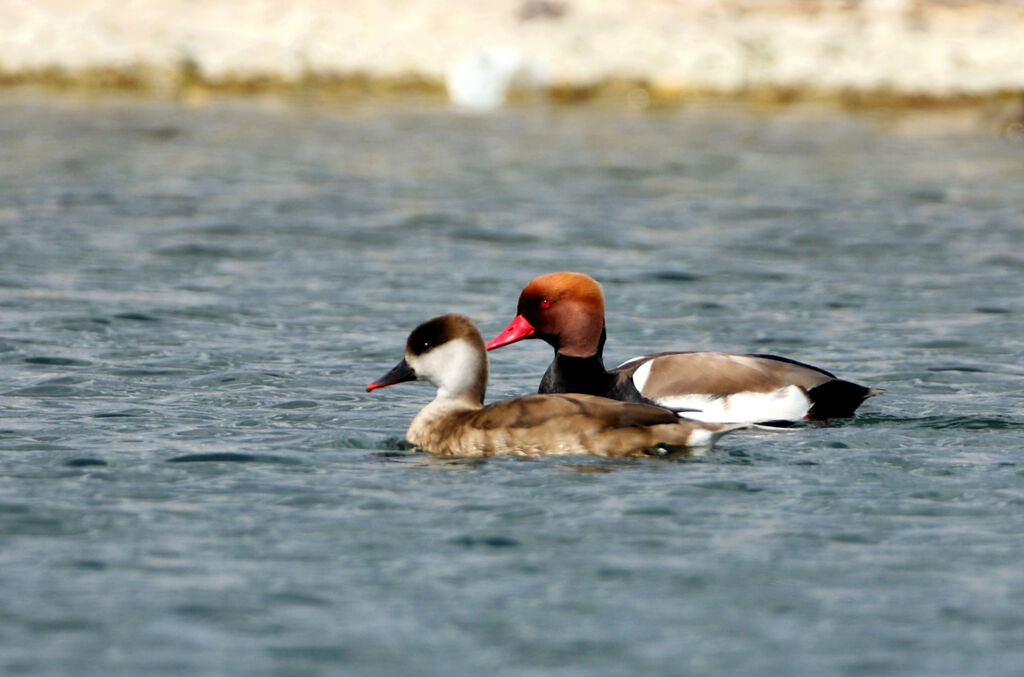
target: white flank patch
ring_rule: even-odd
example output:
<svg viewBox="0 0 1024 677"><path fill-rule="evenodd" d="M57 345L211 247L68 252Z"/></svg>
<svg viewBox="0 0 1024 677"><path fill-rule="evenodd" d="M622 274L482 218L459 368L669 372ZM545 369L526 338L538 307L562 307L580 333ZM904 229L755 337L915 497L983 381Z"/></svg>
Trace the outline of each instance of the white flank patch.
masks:
<svg viewBox="0 0 1024 677"><path fill-rule="evenodd" d="M644 387L652 369L653 360L648 360L639 367L634 373L632 377L633 383L636 389L641 393L643 393Z"/></svg>
<svg viewBox="0 0 1024 677"><path fill-rule="evenodd" d="M753 423L767 421L781 420L800 421L810 409L811 401L800 387L791 385L768 393L742 392L718 398L703 394L690 394L657 399L656 404L673 409L694 409L699 411L690 411L680 412L679 416L688 419L712 423Z"/></svg>

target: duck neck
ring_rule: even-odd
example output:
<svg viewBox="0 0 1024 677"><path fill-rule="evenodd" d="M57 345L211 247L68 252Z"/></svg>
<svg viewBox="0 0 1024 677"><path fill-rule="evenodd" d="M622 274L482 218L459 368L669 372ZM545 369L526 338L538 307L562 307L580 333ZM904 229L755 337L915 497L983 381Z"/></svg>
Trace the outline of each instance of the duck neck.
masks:
<svg viewBox="0 0 1024 677"><path fill-rule="evenodd" d="M559 334L557 338L556 351L561 355L572 357L583 358L602 354L603 348L606 338L606 332L602 316L594 316L590 314L582 314L575 321L568 323L572 328Z"/></svg>
<svg viewBox="0 0 1024 677"><path fill-rule="evenodd" d="M488 363L482 344L478 347L468 348L460 342L453 342L447 352L439 351L437 359L443 361L443 367L436 370L444 375L430 381L438 388L434 402L455 401L478 407L483 406L488 378Z"/></svg>
<svg viewBox="0 0 1024 677"><path fill-rule="evenodd" d="M471 384L463 384L459 388L450 390L446 388L439 388L436 396L432 403L456 402L468 406L478 408L483 406L485 395L486 381L478 381Z"/></svg>
<svg viewBox="0 0 1024 677"><path fill-rule="evenodd" d="M601 354L598 353L585 357L575 357L557 353L544 375L539 388L539 393L580 393L598 395L603 395L608 392L614 378L605 368Z"/></svg>
<svg viewBox="0 0 1024 677"><path fill-rule="evenodd" d="M457 418L458 414L477 410L482 408L482 398L478 400L467 396L452 398L443 398L439 396L424 407L413 419L406 433L406 439L418 446L426 448L430 446L428 441L434 438L438 432L450 427L446 422L450 422L453 416Z"/></svg>

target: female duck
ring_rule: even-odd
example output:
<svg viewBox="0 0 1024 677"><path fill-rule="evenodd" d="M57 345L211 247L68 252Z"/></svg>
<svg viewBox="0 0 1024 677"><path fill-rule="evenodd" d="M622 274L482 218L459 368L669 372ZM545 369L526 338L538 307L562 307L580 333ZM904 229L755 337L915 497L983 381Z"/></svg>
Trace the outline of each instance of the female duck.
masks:
<svg viewBox="0 0 1024 677"><path fill-rule="evenodd" d="M436 398L415 416L405 436L415 446L443 456L590 454L605 456L633 456L698 446L709 446L718 435L741 426L707 424L679 419L672 411L645 404L625 403L590 395L531 395L497 402L487 406L483 404L488 372L486 352L482 337L474 324L463 315L451 314L432 319L418 326L408 337L404 359L384 376L366 386L367 391L410 380L425 380L437 388Z"/></svg>
<svg viewBox="0 0 1024 677"><path fill-rule="evenodd" d="M601 355L606 338L603 291L598 283L587 275L571 271L538 276L526 285L519 298L516 316L504 331L487 344L488 351L527 338L540 338L555 348L555 358L543 376L539 393L588 393L630 402L648 402L678 411L682 417L708 422L738 422L784 424L801 420L825 421L829 419L850 417L864 400L883 391L840 380L826 370L783 357L760 354L734 354L718 352L667 352L638 356L607 372Z"/></svg>

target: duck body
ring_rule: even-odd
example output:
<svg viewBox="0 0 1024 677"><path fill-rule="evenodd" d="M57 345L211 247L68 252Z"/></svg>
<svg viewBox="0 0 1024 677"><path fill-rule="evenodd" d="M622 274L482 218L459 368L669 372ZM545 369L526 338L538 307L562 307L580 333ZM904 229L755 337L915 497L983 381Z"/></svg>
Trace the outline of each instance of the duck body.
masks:
<svg viewBox="0 0 1024 677"><path fill-rule="evenodd" d="M545 395L539 394L509 399L480 407L433 403L424 408L415 418L406 435L410 443L438 455L464 457L506 455L533 456L587 454L610 457L660 454L695 447L710 446L720 427L680 425L680 420L672 411L648 405L612 401L605 398L581 394Z"/></svg>
<svg viewBox="0 0 1024 677"><path fill-rule="evenodd" d="M763 354L738 354L701 351L647 355L632 359L612 370L622 392L637 391L646 400L677 411L687 418L705 421L740 421L775 424L804 420L825 421L830 419L851 417L862 402L879 391L840 379L825 370L779 356Z"/></svg>
<svg viewBox="0 0 1024 677"><path fill-rule="evenodd" d="M785 424L803 420L823 421L851 416L864 400L883 391L843 380L823 369L784 357L764 354L741 354L707 351L665 352L634 357L610 371L605 368L602 356L605 340L603 292L597 282L584 274L567 272L545 275L532 280L522 291L515 320L486 346L489 350L527 338L542 338L555 348L555 357L542 378L539 393L587 393L625 401L653 404L675 410L681 417L708 422L735 422Z"/></svg>
<svg viewBox="0 0 1024 677"><path fill-rule="evenodd" d="M483 398L487 372L486 353L481 335L471 321L460 315L445 315L421 324L409 337L405 358L385 376L367 385L368 391L408 380L426 380L438 387L437 397L415 416L405 436L414 446L441 456L473 457L503 455L529 456L583 454L606 456L637 456L710 446L719 435L742 426L709 424L679 419L673 411L643 403L628 403L586 394L539 394L505 400L484 406Z"/></svg>

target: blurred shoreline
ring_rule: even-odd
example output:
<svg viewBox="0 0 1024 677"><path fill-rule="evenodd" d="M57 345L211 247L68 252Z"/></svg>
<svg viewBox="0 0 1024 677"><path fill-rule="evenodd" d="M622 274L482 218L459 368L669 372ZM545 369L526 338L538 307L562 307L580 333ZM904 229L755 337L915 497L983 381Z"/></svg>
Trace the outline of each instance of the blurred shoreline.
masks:
<svg viewBox="0 0 1024 677"><path fill-rule="evenodd" d="M489 108L524 100L575 102L614 99L636 109L700 99L731 99L771 104L818 100L856 106L922 106L1007 101L1019 108L1024 89L1024 1L1015 0L981 2L888 0L848 1L763 0L718 2L654 0L632 3L591 0L406 1L252 0L246 2L170 0L126 4L99 0L0 0L0 14L7 24L0 34L0 86L39 85L61 89L130 90L158 96L195 97L207 92L268 92L309 91L338 97L426 96L472 108Z"/></svg>

